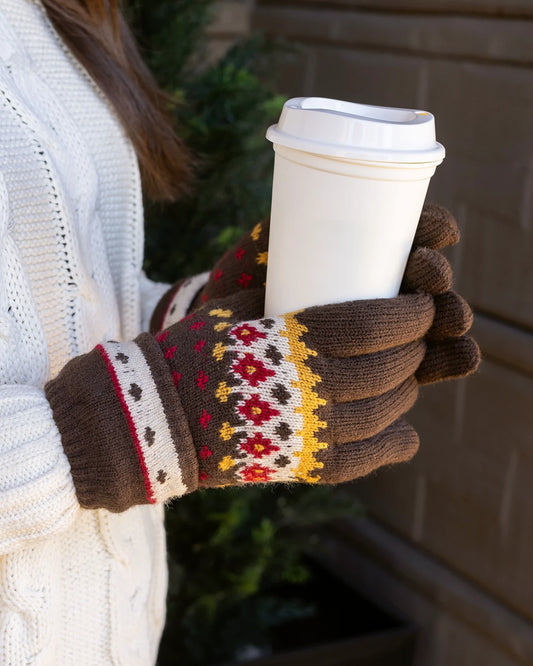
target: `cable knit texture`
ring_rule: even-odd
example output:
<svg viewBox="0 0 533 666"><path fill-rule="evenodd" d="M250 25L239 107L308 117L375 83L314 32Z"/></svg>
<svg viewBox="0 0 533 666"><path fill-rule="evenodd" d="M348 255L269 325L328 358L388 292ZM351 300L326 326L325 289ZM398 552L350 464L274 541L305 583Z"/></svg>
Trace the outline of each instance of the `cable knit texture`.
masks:
<svg viewBox="0 0 533 666"><path fill-rule="evenodd" d="M57 36L38 0L1 0L0 11L0 467L0 665L145 665L154 663L163 623L167 577L162 506L137 506L121 514L79 509L67 459L43 387L68 361L107 339L126 340L135 337L168 286L151 284L141 273L143 245L141 186L135 153L104 97Z"/></svg>

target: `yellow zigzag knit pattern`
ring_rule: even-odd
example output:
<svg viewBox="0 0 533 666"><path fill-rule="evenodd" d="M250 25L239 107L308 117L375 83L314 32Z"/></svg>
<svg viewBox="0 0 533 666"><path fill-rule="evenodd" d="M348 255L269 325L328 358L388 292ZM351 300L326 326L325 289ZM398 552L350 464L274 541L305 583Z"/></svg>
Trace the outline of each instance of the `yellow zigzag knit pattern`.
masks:
<svg viewBox="0 0 533 666"><path fill-rule="evenodd" d="M318 419L317 412L318 407L327 403L314 390L315 385L322 380L320 376L312 372L305 362L311 356L316 356L316 351L307 348L301 337L308 329L297 321L293 314L284 315L286 330L281 330L280 334L288 339L290 353L286 360L293 363L297 370L298 380L293 380L292 385L300 391L302 398L302 405L294 410L303 416L303 429L295 433L303 439L303 448L301 452L295 452L295 456L300 457L300 462L295 472L296 478L309 483L317 483L320 479L320 475L311 475L312 471L323 468L323 463L316 460L315 455L319 450L327 448L327 443L319 441L317 434L319 430L327 427L327 423Z"/></svg>

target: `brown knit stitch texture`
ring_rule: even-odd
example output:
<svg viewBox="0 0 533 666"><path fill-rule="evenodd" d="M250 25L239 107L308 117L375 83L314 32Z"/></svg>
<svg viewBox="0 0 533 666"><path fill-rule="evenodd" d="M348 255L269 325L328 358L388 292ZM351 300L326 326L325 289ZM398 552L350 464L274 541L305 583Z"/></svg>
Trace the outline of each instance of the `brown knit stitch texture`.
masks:
<svg viewBox="0 0 533 666"><path fill-rule="evenodd" d="M412 251L406 269L402 286L402 292L425 293L432 295L435 303L435 315L433 324L426 337L427 348L424 359L416 373L416 379L421 384L429 384L444 380L467 376L476 370L481 360L480 350L476 342L466 334L471 328L473 321L473 314L465 300L452 289L452 270L449 263L439 250L456 244L460 237L458 226L452 214L443 207L435 204L425 204L419 222Z"/></svg>
<svg viewBox="0 0 533 666"><path fill-rule="evenodd" d="M159 346L151 335L144 333L128 346L136 348L149 363L149 372L141 383L137 376L117 391L116 372L110 372L109 366L122 367L129 377L132 358L123 352L120 343L106 343L117 346L117 353L107 357L107 364L100 345L89 353L75 358L66 365L56 378L47 383L45 390L61 435L64 449L70 463L73 480L80 505L88 509L105 508L114 512L122 512L134 505L149 503L158 500L147 486L147 470L139 440L144 440L148 449L156 445L163 417L168 425L170 451L178 450L180 463L179 474L188 493L198 487L198 464L190 433L173 380ZM142 428L136 428L137 443L132 432L140 422L124 404L126 391L135 403L143 406L145 421ZM164 489L164 483L169 486L168 471L164 471L169 453L160 459L158 468L163 501L172 497ZM160 404L159 413L155 404L154 395Z"/></svg>
<svg viewBox="0 0 533 666"><path fill-rule="evenodd" d="M79 503L83 508L92 509L104 507L113 512L122 512L133 505L147 503L142 475L132 442L129 428L103 360L97 351L93 350L70 361L56 378L46 385L46 394L52 408L55 420L62 436L62 443L70 464Z"/></svg>
<svg viewBox="0 0 533 666"><path fill-rule="evenodd" d="M456 221L452 213L444 207L435 203L429 202L424 204L415 236L414 243L414 247L428 247L436 250L440 250L458 243L460 239L460 232Z"/></svg>

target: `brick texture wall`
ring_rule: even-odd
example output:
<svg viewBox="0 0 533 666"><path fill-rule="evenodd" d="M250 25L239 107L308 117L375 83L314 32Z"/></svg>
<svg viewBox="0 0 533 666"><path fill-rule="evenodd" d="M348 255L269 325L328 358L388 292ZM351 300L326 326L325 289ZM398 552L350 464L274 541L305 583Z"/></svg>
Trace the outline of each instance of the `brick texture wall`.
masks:
<svg viewBox="0 0 533 666"><path fill-rule="evenodd" d="M321 95L374 104L427 109L436 115L438 139L447 147L447 158L432 180L429 197L448 206L458 217L464 238L450 254L458 288L474 306L477 315L475 331L485 356L480 373L470 380L425 390L411 418L421 434L422 448L412 464L384 471L354 486L354 491L366 501L375 529L354 526L351 539L367 551L366 566L353 551L359 571L367 570L383 597L427 627L425 650L418 659L423 666L533 664L533 63L533 2L529 0L256 0L252 26L300 45L299 51L286 58L281 73L281 87L288 96ZM429 587L417 578L417 567L390 578L391 562L397 561L394 549L407 548L422 570L429 560L435 574ZM449 590L451 575L462 600L451 606ZM378 553L388 562L379 572ZM478 622L490 610L492 621Z"/></svg>

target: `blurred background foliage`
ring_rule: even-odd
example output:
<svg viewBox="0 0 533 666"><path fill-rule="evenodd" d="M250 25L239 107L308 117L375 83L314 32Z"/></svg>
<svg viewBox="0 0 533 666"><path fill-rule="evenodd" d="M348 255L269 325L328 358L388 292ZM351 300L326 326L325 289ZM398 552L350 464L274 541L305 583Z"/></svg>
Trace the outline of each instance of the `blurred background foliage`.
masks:
<svg viewBox="0 0 533 666"><path fill-rule="evenodd" d="M195 493L175 501L167 513L167 532L170 574L167 623L159 655L158 666L186 666L231 663L253 656L270 654L276 630L281 624L312 616L316 610L315 603L302 600L304 587L312 584L312 572L307 557L327 547L320 537L319 529L332 520L356 515L360 510L353 498L335 493L331 487L295 485L220 489Z"/></svg>
<svg viewBox="0 0 533 666"><path fill-rule="evenodd" d="M289 48L287 44L268 42L258 35L238 43L216 62L205 63L206 31L212 16L214 0L132 0L126 8L145 57L160 85L173 96L176 123L195 160L195 180L191 193L175 204L162 206L146 200L146 271L151 278L170 282L212 267L216 259L269 211L273 160L272 146L263 138L267 127L277 120L285 99L275 92L276 58ZM280 623L314 614L313 603L299 601L298 588L309 582L310 572L305 555L320 548L319 530L326 522L359 512L357 502L326 487L255 487L199 492L175 501L166 513L170 578L167 622L158 662L159 666L193 666L229 662L270 651L272 633Z"/></svg>
<svg viewBox="0 0 533 666"><path fill-rule="evenodd" d="M173 282L180 276L193 274L211 267L224 250L231 246L243 233L268 213L270 205L273 150L264 137L266 129L279 115L285 100L275 92L273 76L276 54L288 46L266 41L259 36L239 42L218 62L205 64L206 41L205 30L211 19L214 0L135 0L131 8L132 21L146 59L161 86L170 93L175 101L174 112L179 133L191 151L196 167L192 193L173 205L163 206L146 201L146 269L151 278Z"/></svg>

